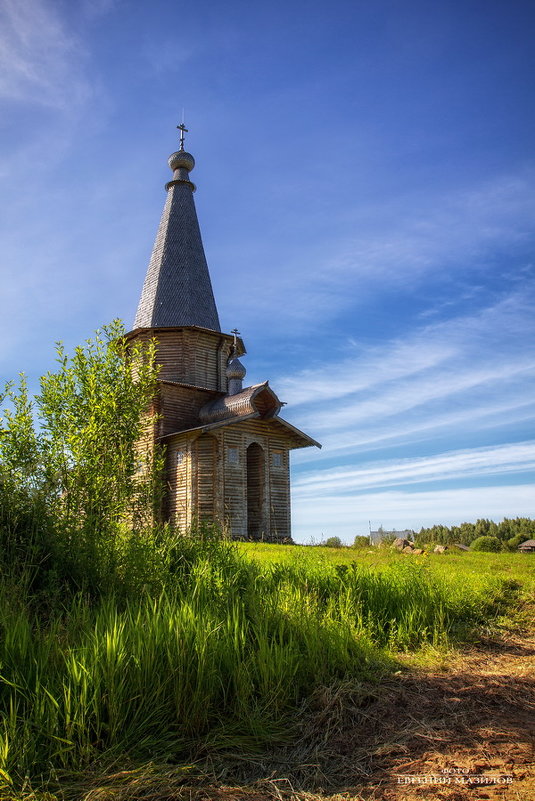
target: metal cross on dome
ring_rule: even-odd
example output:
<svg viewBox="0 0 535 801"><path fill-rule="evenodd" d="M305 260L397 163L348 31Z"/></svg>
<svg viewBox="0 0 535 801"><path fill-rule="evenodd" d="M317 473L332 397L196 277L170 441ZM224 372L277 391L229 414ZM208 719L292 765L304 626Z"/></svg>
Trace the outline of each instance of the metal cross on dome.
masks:
<svg viewBox="0 0 535 801"><path fill-rule="evenodd" d="M239 330L236 328L235 328L230 332L233 334L234 340L233 344L235 349L237 346L237 336L241 335L240 334Z"/></svg>
<svg viewBox="0 0 535 801"><path fill-rule="evenodd" d="M179 148L182 152L184 149L184 136L185 132L189 132L185 125L183 121L181 124L176 126L180 131L180 148Z"/></svg>

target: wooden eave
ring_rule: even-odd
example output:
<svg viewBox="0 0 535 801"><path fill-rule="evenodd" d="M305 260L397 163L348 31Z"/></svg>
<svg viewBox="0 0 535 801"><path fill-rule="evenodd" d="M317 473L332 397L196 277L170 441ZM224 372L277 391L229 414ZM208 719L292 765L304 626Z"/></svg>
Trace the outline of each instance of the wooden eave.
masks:
<svg viewBox="0 0 535 801"><path fill-rule="evenodd" d="M271 420L280 424L285 428L289 429L295 436L303 440L303 444L296 447L305 447L314 446L320 449L323 448L321 444L312 438L307 435L303 432L286 421L278 416L274 416Z"/></svg>
<svg viewBox="0 0 535 801"><path fill-rule="evenodd" d="M255 412L238 418L236 417L228 420L218 421L213 423L209 423L199 426L170 433L159 438L159 441L166 441L178 435L197 433L201 434L215 429L253 419L259 419L260 417L259 412Z"/></svg>
<svg viewBox="0 0 535 801"><path fill-rule="evenodd" d="M272 417L265 419L257 412L240 417L235 417L231 419L224 420L170 433L160 438L159 441L165 442L176 436L196 433L201 434L227 426L238 425L243 422L254 419L267 424L277 424L286 429L286 433L291 433L295 441L300 443L293 445L292 449L315 446L321 449L322 445L310 437L278 416Z"/></svg>
<svg viewBox="0 0 535 801"><path fill-rule="evenodd" d="M221 391L182 382L174 381L166 379L157 379L157 384L163 384L183 388L204 392L214 395L224 396L226 394Z"/></svg>
<svg viewBox="0 0 535 801"><path fill-rule="evenodd" d="M124 335L124 340L129 341L142 333L148 332L155 336L160 332L176 332L185 330L216 335L222 339L232 343L234 342L234 335L221 332L211 329L198 326L178 326L174 327L142 327L134 329ZM236 340L237 346L238 356L244 355L247 352L242 339L238 336Z"/></svg>

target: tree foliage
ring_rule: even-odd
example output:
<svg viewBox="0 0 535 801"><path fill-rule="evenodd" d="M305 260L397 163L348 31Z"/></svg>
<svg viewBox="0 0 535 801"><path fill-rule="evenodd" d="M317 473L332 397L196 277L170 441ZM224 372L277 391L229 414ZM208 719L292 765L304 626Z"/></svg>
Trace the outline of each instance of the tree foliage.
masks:
<svg viewBox="0 0 535 801"><path fill-rule="evenodd" d="M102 584L116 569L127 539L139 538L152 526L161 498L161 454L144 435L156 421L152 407L157 378L154 345L127 344L121 322L117 321L102 329L69 357L61 344L57 344L57 369L43 376L40 383L40 394L30 399L24 376L6 387L0 419L0 534L4 558L10 553L14 568L27 560L37 564L36 573L59 570L64 578L81 586Z"/></svg>
<svg viewBox="0 0 535 801"><path fill-rule="evenodd" d="M497 537L482 535L474 540L470 545L471 550L485 552L498 552L502 550L502 546L500 541Z"/></svg>
<svg viewBox="0 0 535 801"><path fill-rule="evenodd" d="M343 547L343 543L339 536L331 536L324 541L320 544L325 547L335 548L339 548Z"/></svg>
<svg viewBox="0 0 535 801"><path fill-rule="evenodd" d="M443 525L438 525L428 528L422 528L416 536L416 543L421 547L426 543L432 542L447 545L459 543L470 546L473 541L482 536L488 536L497 538L503 546L512 538L518 535L523 537L523 541L535 536L535 523L532 519L519 517L514 519L505 518L500 524L485 518L479 519L474 523L465 522L457 526L448 527Z"/></svg>

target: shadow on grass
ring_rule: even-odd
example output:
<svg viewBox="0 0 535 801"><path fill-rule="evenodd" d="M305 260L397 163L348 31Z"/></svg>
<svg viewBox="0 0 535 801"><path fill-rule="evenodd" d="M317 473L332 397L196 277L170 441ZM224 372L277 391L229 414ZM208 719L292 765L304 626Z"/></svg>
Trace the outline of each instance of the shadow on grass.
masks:
<svg viewBox="0 0 535 801"><path fill-rule="evenodd" d="M535 797L534 746L535 728L535 668L532 657L535 646L533 642L501 644L487 642L472 650L459 666L454 662L446 673L402 671L399 675L385 677L379 684L344 682L318 689L302 711L301 725L294 742L269 754L237 758L232 753L215 755L204 763L205 774L195 777L155 768L151 776L138 773L126 781L111 777L104 785L85 794L86 801L232 801L268 801L301 801L361 799L379 801L417 801L472 801L480 799L530 801ZM433 784L431 777L443 777ZM484 776L492 777L485 786Z"/></svg>

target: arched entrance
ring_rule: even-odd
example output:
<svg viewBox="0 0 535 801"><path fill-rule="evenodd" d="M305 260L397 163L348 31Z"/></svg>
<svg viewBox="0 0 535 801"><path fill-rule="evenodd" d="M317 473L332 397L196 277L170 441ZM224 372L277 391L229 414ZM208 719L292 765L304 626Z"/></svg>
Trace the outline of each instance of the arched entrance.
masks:
<svg viewBox="0 0 535 801"><path fill-rule="evenodd" d="M264 450L258 443L252 443L247 449L246 461L247 477L247 533L250 538L260 539L264 532L263 505L264 507Z"/></svg>

